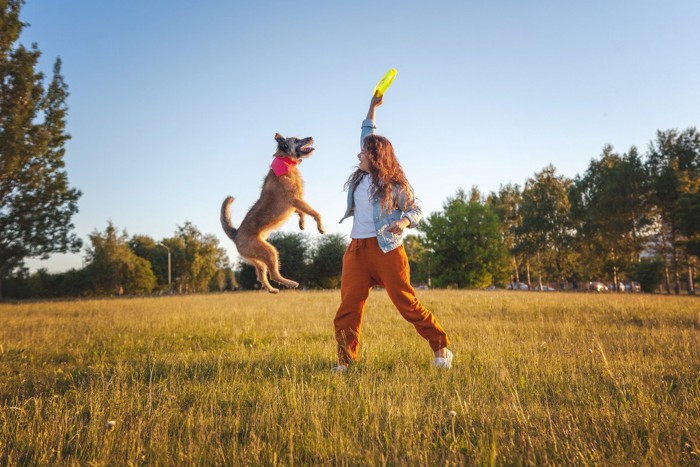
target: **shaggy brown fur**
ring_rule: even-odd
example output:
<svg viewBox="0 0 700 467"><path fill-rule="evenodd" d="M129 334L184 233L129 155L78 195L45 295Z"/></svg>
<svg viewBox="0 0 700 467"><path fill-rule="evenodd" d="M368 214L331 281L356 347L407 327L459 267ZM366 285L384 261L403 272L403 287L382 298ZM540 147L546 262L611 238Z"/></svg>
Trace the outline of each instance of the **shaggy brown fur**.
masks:
<svg viewBox="0 0 700 467"><path fill-rule="evenodd" d="M304 229L304 215L308 214L314 218L320 233L324 233L321 216L303 200L303 182L296 165L291 165L287 174L277 176L271 168L265 179L260 197L249 210L238 229L234 228L231 221L230 208L234 198L230 196L225 199L221 207L221 224L228 237L232 239L244 260L255 267L258 280L269 293L276 293L280 290L273 287L268 280L268 272L273 280L289 288L294 288L298 286L297 282L282 277L279 271L279 255L275 247L266 241L268 234L279 226L295 211L299 216L299 228ZM292 159L297 165L314 151L312 137L300 139L294 137L286 138L276 133L275 138L279 146L273 157Z"/></svg>

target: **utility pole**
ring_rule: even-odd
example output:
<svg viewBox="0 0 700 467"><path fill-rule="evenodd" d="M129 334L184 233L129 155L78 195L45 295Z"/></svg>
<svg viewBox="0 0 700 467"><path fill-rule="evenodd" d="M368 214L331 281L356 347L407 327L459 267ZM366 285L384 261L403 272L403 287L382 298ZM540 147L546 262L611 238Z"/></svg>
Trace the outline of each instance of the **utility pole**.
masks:
<svg viewBox="0 0 700 467"><path fill-rule="evenodd" d="M168 254L168 287L169 293L172 293L171 280L171 252L170 248L165 245L161 242L159 242L158 245L166 249Z"/></svg>

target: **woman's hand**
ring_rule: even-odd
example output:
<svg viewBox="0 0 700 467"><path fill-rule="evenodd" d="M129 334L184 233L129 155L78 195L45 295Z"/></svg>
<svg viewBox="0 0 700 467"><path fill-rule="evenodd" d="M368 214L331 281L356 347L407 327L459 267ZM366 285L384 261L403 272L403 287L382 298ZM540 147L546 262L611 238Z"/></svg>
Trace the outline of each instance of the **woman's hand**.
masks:
<svg viewBox="0 0 700 467"><path fill-rule="evenodd" d="M383 95L377 97L377 96L378 95L374 94L371 100L370 104L370 108L375 108L382 104L383 100Z"/></svg>
<svg viewBox="0 0 700 467"><path fill-rule="evenodd" d="M406 228L410 225L410 221L405 217L393 222L387 229L390 232L396 235L401 235Z"/></svg>

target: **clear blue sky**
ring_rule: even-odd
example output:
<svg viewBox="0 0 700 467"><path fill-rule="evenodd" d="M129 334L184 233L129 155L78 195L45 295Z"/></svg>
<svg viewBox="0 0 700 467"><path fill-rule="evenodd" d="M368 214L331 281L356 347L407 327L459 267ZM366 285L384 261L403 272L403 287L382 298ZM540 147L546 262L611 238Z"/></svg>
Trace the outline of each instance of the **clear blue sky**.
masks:
<svg viewBox="0 0 700 467"><path fill-rule="evenodd" d="M32 25L23 31L20 43L37 42L42 53L41 67L49 74L54 60L60 55L71 94L66 162L71 185L83 191L75 221L76 231L86 243L89 232L105 229L109 219L130 234L146 234L158 240L173 235L177 226L189 220L203 232L216 234L234 261L238 256L219 226L219 207L226 194L236 196L232 217L236 226L257 196L275 148L274 133L315 137L317 152L300 167L306 182L306 200L323 215L327 231L349 234L350 222L338 224L346 206L342 185L357 162L360 128L374 85L390 67L399 73L377 114L378 132L390 138L427 214L441 209L446 198L476 184L485 194L508 182L520 184L550 163L569 178L582 173L608 142L623 153L635 144L643 153L658 129L697 127L700 104L700 62L698 58L700 2L693 0L668 1L434 1L314 1L28 0L21 18ZM31 261L29 265L58 271L81 266L81 255L57 255L47 262ZM297 230L294 218L282 230Z"/></svg>

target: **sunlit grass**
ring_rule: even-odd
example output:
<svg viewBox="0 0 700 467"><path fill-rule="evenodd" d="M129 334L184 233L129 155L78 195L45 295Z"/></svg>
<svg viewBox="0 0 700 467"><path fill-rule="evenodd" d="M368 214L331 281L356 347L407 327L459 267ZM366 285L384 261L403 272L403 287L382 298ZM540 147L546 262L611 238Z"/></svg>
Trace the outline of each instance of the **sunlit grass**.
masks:
<svg viewBox="0 0 700 467"><path fill-rule="evenodd" d="M432 352L411 326L400 317L383 292L372 293L365 318L360 362L343 375L330 373L335 354L332 323L340 292L284 292L277 296L261 293L0 305L0 465L31 464L271 464L564 464L699 464L700 458L700 303L697 299L659 296L442 291L423 291L420 296L450 334L456 359L451 372L431 368Z"/></svg>

